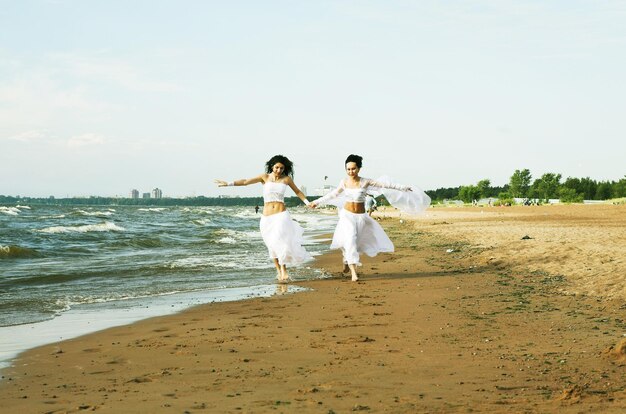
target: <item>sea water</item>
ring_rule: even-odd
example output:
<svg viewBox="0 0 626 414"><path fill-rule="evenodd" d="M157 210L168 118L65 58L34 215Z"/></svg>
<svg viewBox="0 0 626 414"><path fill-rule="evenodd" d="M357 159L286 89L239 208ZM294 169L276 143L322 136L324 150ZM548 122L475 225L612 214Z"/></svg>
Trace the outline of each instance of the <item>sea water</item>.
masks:
<svg viewBox="0 0 626 414"><path fill-rule="evenodd" d="M296 291L298 287L281 288L275 285L276 272L259 231L260 215L251 207L165 207L109 206L101 207L51 206L0 206L0 368L21 351L36 346L153 316L168 314L198 304ZM305 248L315 256L328 249L322 236L331 232L336 222L336 216L299 207L290 209L291 216L305 229ZM307 265L289 270L294 281L324 277L319 271Z"/></svg>

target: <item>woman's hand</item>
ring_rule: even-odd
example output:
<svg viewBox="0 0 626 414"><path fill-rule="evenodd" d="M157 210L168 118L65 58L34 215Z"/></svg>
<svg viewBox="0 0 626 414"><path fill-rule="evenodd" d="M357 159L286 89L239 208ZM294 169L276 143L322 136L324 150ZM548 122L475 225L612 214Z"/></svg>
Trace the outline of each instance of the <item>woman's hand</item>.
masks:
<svg viewBox="0 0 626 414"><path fill-rule="evenodd" d="M307 207L313 209L317 208L317 206L314 202L310 202L312 203L309 203Z"/></svg>
<svg viewBox="0 0 626 414"><path fill-rule="evenodd" d="M214 183L217 184L218 187L221 187L228 186L228 182L221 180L216 179L215 181L214 179Z"/></svg>

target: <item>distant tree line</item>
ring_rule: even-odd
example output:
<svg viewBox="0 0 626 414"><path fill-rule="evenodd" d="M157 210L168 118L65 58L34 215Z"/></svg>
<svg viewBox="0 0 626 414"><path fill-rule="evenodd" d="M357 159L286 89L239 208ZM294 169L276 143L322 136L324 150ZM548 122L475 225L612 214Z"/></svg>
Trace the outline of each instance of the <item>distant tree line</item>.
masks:
<svg viewBox="0 0 626 414"><path fill-rule="evenodd" d="M597 181L588 177L584 178L569 177L562 182L562 175L555 173L546 173L533 181L531 173L528 169L516 170L510 178L509 183L501 187L491 186L489 179L480 180L477 184L450 188L441 188L426 192L434 201L451 200L461 200L468 203L482 198L493 197L506 200L510 200L514 198L525 198L542 200L559 199L564 202L581 202L585 200L603 200L626 197L626 176L617 181Z"/></svg>

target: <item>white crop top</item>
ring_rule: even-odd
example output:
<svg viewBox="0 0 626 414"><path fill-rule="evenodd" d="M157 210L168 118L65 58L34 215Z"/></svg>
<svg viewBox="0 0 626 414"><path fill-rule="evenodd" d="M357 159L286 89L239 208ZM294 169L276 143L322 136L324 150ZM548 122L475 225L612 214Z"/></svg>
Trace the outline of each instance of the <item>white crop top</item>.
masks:
<svg viewBox="0 0 626 414"><path fill-rule="evenodd" d="M265 203L270 202L279 202L284 203L284 199L287 186L285 183L266 181L263 185L263 197Z"/></svg>
<svg viewBox="0 0 626 414"><path fill-rule="evenodd" d="M314 201L315 205L321 205L336 197L342 193L346 202L364 203L366 198L367 192L369 187L384 188L388 188L401 191L408 191L410 187L397 184L380 182L370 179L361 177L359 183L359 187L355 188L348 188L345 184L345 179L341 180L337 188L324 196Z"/></svg>

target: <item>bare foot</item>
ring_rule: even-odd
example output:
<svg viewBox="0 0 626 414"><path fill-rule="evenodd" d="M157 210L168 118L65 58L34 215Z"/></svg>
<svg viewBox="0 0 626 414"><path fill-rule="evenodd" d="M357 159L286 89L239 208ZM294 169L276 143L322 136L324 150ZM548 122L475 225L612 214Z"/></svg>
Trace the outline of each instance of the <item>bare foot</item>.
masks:
<svg viewBox="0 0 626 414"><path fill-rule="evenodd" d="M356 265L351 265L350 264L349 269L351 273L351 279L353 282L357 282L359 280L358 275L356 269Z"/></svg>
<svg viewBox="0 0 626 414"><path fill-rule="evenodd" d="M290 279L290 277L287 271L287 268L282 266L280 274L282 274L281 275L279 279L279 283L287 283Z"/></svg>

